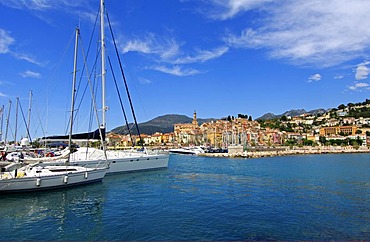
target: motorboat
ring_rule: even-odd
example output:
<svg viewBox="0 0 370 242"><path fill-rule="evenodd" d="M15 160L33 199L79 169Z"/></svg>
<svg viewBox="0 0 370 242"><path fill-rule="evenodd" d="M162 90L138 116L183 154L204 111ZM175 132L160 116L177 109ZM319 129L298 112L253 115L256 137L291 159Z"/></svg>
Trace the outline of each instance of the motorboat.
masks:
<svg viewBox="0 0 370 242"><path fill-rule="evenodd" d="M170 153L181 154L197 155L203 153L205 153L203 149L199 147L184 147L180 148L174 148L169 150Z"/></svg>

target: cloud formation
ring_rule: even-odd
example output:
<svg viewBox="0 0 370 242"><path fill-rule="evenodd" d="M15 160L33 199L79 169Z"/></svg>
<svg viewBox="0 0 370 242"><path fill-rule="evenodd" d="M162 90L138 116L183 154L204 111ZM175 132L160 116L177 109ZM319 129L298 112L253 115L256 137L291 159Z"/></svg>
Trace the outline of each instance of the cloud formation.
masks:
<svg viewBox="0 0 370 242"><path fill-rule="evenodd" d="M357 66L355 70L355 79L358 80L362 80L367 78L369 74L370 69L369 69L368 65L370 64L370 61L365 61L357 65Z"/></svg>
<svg viewBox="0 0 370 242"><path fill-rule="evenodd" d="M221 56L226 53L229 49L229 47L224 46L211 50L197 50L195 54L191 56L182 56L178 58L174 61L175 64L179 64L200 63L206 62L206 61L217 58Z"/></svg>
<svg viewBox="0 0 370 242"><path fill-rule="evenodd" d="M229 45L238 48L262 48L266 49L272 58L286 59L297 65L311 65L323 67L330 67L363 56L370 43L370 29L365 23L370 22L370 1L357 0L349 1L334 0L324 1L289 0L283 1L262 1L263 5L259 4L251 5L250 1L239 1L237 9L234 0L224 1L230 6L224 13L219 15L220 20L228 13L234 13L228 15L231 17L254 6L256 10L260 10L260 18L257 25L253 26L249 23L246 24L244 29L238 34L230 34L224 39Z"/></svg>
<svg viewBox="0 0 370 242"><path fill-rule="evenodd" d="M134 38L125 42L120 42L120 49L122 53L135 52L146 55L157 63L174 65L171 69L165 65L155 65L147 68L151 69L169 74L179 76L186 76L199 74L201 72L192 68L185 68L184 65L190 64L203 63L220 57L226 53L230 48L226 46L220 46L220 47L208 50L201 49L197 49L193 52L184 54L184 52L181 48L184 44L175 40L174 38L169 38L159 37L153 33L147 34L145 38Z"/></svg>
<svg viewBox="0 0 370 242"><path fill-rule="evenodd" d="M72 1L68 0L57 0L59 1L53 0L0 0L0 4L1 4L8 7L19 9L24 9L40 11L45 11L51 9L55 9L69 7L84 6L88 5L88 0L76 0Z"/></svg>
<svg viewBox="0 0 370 242"><path fill-rule="evenodd" d="M317 81L321 80L322 76L321 75L317 73L317 74L312 75L308 78L308 82Z"/></svg>
<svg viewBox="0 0 370 242"><path fill-rule="evenodd" d="M176 65L171 68L164 66L156 66L152 68L152 69L165 73L177 76L188 76L195 75L200 73L200 71L190 68L184 69L181 67L177 65Z"/></svg>
<svg viewBox="0 0 370 242"><path fill-rule="evenodd" d="M40 78L41 76L41 74L39 73L28 70L19 74L24 78L29 78L27 77L36 78Z"/></svg>
<svg viewBox="0 0 370 242"><path fill-rule="evenodd" d="M364 90L364 89L368 90L370 89L369 84L361 82L357 82L359 83L355 83L354 85L348 87L349 90L358 91Z"/></svg>
<svg viewBox="0 0 370 242"><path fill-rule="evenodd" d="M264 4L268 2L273 2L273 0L211 0L211 1L214 5L211 16L212 18L224 20L232 18L240 13L260 7Z"/></svg>
<svg viewBox="0 0 370 242"><path fill-rule="evenodd" d="M5 54L9 52L10 51L9 46L13 44L14 43L14 39L9 35L9 33L2 29L0 29L0 54Z"/></svg>

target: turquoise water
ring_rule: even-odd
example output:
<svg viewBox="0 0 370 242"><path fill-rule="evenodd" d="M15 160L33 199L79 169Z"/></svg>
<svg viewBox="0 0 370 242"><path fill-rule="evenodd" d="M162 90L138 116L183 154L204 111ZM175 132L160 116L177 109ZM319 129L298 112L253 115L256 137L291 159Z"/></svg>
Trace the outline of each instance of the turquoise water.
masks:
<svg viewBox="0 0 370 242"><path fill-rule="evenodd" d="M27 194L0 195L0 240L7 240L370 240L370 155L366 154L321 155L246 159L205 158L193 156L171 155L168 170L106 176L103 182L70 189Z"/></svg>

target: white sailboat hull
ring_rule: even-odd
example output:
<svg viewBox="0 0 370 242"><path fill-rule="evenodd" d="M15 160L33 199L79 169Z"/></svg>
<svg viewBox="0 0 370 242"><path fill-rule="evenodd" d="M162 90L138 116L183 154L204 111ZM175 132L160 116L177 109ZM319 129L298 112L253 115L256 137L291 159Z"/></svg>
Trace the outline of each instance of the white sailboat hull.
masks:
<svg viewBox="0 0 370 242"><path fill-rule="evenodd" d="M108 166L108 174L116 173L133 172L143 171L159 169L164 169L168 167L169 158L169 154L146 154L142 152L113 151L107 151L107 157L105 158L104 152L98 149L82 147L83 148L78 148L77 152L71 154L70 158L69 165L73 166L94 167L98 166L107 162ZM45 162L45 164L49 164L58 165L58 161L52 161L48 162Z"/></svg>
<svg viewBox="0 0 370 242"><path fill-rule="evenodd" d="M0 178L0 193L28 192L32 192L44 190L65 188L68 187L92 183L101 181L104 177L108 169L104 168L88 169L84 168L76 172L56 172L56 174L40 175L36 174L22 177L14 178L10 178L10 179L5 176L8 174L1 174Z"/></svg>

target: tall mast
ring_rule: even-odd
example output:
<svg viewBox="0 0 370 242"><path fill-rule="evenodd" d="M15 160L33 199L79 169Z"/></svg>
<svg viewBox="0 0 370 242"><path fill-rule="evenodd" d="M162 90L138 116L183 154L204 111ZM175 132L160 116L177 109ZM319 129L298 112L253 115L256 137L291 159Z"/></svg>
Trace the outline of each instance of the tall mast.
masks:
<svg viewBox="0 0 370 242"><path fill-rule="evenodd" d="M1 117L0 115L1 120L0 127L0 141L2 141L3 129L3 124L4 110L4 105L2 105L0 112L1 110Z"/></svg>
<svg viewBox="0 0 370 242"><path fill-rule="evenodd" d="M106 107L105 92L106 76L105 57L105 44L104 25L104 11L105 9L104 0L101 0L100 5L100 13L101 41L101 68L102 88L102 119L101 130L102 128L104 133L105 132L106 124Z"/></svg>
<svg viewBox="0 0 370 242"><path fill-rule="evenodd" d="M6 122L6 126L5 137L4 143L6 144L7 140L8 129L9 123L10 114L12 101L10 99L9 101L9 107L8 114Z"/></svg>
<svg viewBox="0 0 370 242"><path fill-rule="evenodd" d="M16 102L16 112L15 127L14 141L16 144L17 140L17 136L18 120L18 111L19 101L19 97L17 97Z"/></svg>
<svg viewBox="0 0 370 242"><path fill-rule="evenodd" d="M76 81L77 63L77 59L78 41L79 30L80 29L76 28L75 44L74 57L73 76L72 86L71 105L70 125L69 136L69 149L71 152L72 138L72 132L74 116L74 112L75 94L76 90L75 89Z"/></svg>
<svg viewBox="0 0 370 242"><path fill-rule="evenodd" d="M28 113L28 117L27 130L28 130L27 134L27 138L30 139L29 135L30 125L31 108L32 102L32 90L30 90L29 99L29 104Z"/></svg>

